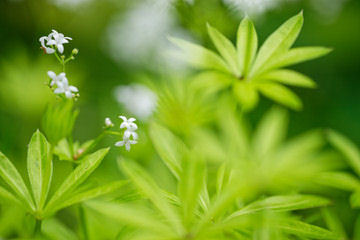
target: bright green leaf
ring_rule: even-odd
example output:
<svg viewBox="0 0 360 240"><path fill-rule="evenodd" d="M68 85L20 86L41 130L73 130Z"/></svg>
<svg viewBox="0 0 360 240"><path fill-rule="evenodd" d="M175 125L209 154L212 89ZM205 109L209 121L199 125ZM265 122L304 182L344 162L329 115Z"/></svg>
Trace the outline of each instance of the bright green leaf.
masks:
<svg viewBox="0 0 360 240"><path fill-rule="evenodd" d="M287 129L288 120L288 116L286 111L279 108L274 108L268 112L262 119L257 128L254 134L253 140L252 144L253 148L259 157L261 159L272 151L275 150L284 139L286 135Z"/></svg>
<svg viewBox="0 0 360 240"><path fill-rule="evenodd" d="M302 74L295 71L283 69L279 70L277 70L271 71L260 76L257 80L262 81L266 81L268 80L288 85L300 87L315 88L316 84L313 80L306 76Z"/></svg>
<svg viewBox="0 0 360 240"><path fill-rule="evenodd" d="M82 183L86 180L91 173L97 168L109 150L109 148L101 149L94 153L87 155L82 161L70 174L54 194L50 200L46 207L46 212L52 212L52 209L56 207L57 205L62 203L66 198L70 197L69 195Z"/></svg>
<svg viewBox="0 0 360 240"><path fill-rule="evenodd" d="M350 191L359 191L360 189L360 182L357 178L352 175L348 173L342 172L325 172L320 174L313 180L316 182L322 185L340 189Z"/></svg>
<svg viewBox="0 0 360 240"><path fill-rule="evenodd" d="M262 83L258 85L258 87L261 93L265 96L279 103L291 108L295 110L301 110L302 108L302 103L298 96L290 90L287 88L279 84L273 83Z"/></svg>
<svg viewBox="0 0 360 240"><path fill-rule="evenodd" d="M360 176L360 152L356 145L349 140L349 139L338 133L334 131L328 131L327 134L329 140L331 144L343 154L349 165L353 168L356 173Z"/></svg>
<svg viewBox="0 0 360 240"><path fill-rule="evenodd" d="M174 175L178 179L181 169L181 164L180 160L182 155L188 151L184 143L172 133L168 130L162 126L158 124L153 122L150 126L150 136L155 147L158 153L163 161Z"/></svg>
<svg viewBox="0 0 360 240"><path fill-rule="evenodd" d="M221 33L216 29L214 28L209 24L207 24L207 26L208 32L214 44L221 55L225 60L231 69L233 74L238 77L240 73L238 67L237 53L235 48L231 41L228 39Z"/></svg>
<svg viewBox="0 0 360 240"><path fill-rule="evenodd" d="M285 220L278 221L275 226L285 232L291 234L297 235L314 239L339 239L339 237L335 234L323 228L303 222L301 221L289 219L283 219Z"/></svg>
<svg viewBox="0 0 360 240"><path fill-rule="evenodd" d="M237 36L237 44L238 60L240 68L240 72L243 77L247 77L246 76L255 58L257 50L258 44L258 40L255 28L252 22L252 21L247 18L244 18L241 22L238 29Z"/></svg>
<svg viewBox="0 0 360 240"><path fill-rule="evenodd" d="M43 208L49 190L52 177L53 168L52 159L51 147L44 136L38 129L33 135L30 141L28 150L27 161L27 167L30 181L34 197L38 210Z"/></svg>
<svg viewBox="0 0 360 240"><path fill-rule="evenodd" d="M15 167L11 162L4 154L0 152L0 176L12 189L21 199L26 202L25 205L31 210L35 210L35 208L33 200L21 176Z"/></svg>
<svg viewBox="0 0 360 240"><path fill-rule="evenodd" d="M240 81L239 81L235 83L233 87L233 91L235 95L240 103L245 112L251 110L257 105L259 98L258 94L254 85L248 82Z"/></svg>
<svg viewBox="0 0 360 240"><path fill-rule="evenodd" d="M287 196L285 195L283 196L274 196L266 198L262 200L259 200L248 205L237 211L230 216L230 218L233 218L248 214L252 214L257 212L266 210L281 211L291 211L312 208L319 207L329 205L330 201L324 198L316 196L308 195L291 195Z"/></svg>
<svg viewBox="0 0 360 240"><path fill-rule="evenodd" d="M173 38L169 38L170 41L184 51L182 53L179 57L193 65L198 68L205 69L213 69L218 70L224 72L230 72L227 65L220 56L213 52L199 45L194 44L181 39Z"/></svg>
<svg viewBox="0 0 360 240"><path fill-rule="evenodd" d="M268 64L267 69L269 69L280 68L297 64L303 62L321 57L325 55L326 55L332 51L332 49L324 47L298 47L300 48L295 48L291 49L283 54L278 56L275 58Z"/></svg>
<svg viewBox="0 0 360 240"><path fill-rule="evenodd" d="M292 45L298 36L302 27L303 23L303 16L302 12L297 15L291 18L283 24L273 33L269 36L261 47L254 63L254 65L251 71L252 76L259 74L262 70L262 68L266 68L265 65L269 63L272 59L278 55L287 51Z"/></svg>
<svg viewBox="0 0 360 240"><path fill-rule="evenodd" d="M154 205L161 213L172 225L179 233L183 230L181 225L179 223L179 217L174 208L168 202L164 197L161 190L149 174L146 173L140 166L133 162L126 160L121 162L121 166L125 173L133 182L140 192L151 201Z"/></svg>

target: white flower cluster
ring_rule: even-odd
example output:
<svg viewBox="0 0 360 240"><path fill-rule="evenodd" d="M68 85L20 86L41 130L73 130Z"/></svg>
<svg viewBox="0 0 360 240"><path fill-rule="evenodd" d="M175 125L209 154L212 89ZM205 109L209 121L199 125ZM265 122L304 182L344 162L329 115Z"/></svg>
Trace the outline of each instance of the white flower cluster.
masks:
<svg viewBox="0 0 360 240"><path fill-rule="evenodd" d="M62 54L64 52L64 48L63 44L68 43L72 38L63 36L65 35L54 30L53 30L48 36L44 36L39 39L42 48L46 54L50 54L54 53L60 62L63 66L63 69L65 69L65 64L70 60L74 59L74 55L78 54L78 49L73 49L70 57L65 60L65 56L61 56L61 60L55 50ZM58 76L54 71L48 71L48 76L50 77L51 81L49 85L52 90L55 86L54 93L57 94L64 94L66 98L72 99L71 98L79 96L77 87L69 85L68 78L67 80L65 72L61 72Z"/></svg>
<svg viewBox="0 0 360 240"><path fill-rule="evenodd" d="M124 129L125 127L125 131L123 135L123 140L121 141L116 142L115 145L116 146L120 147L121 146L125 146L126 150L129 151L130 151L131 144L135 144L137 143L138 135L135 131L138 129L137 125L133 122L137 120L135 118L131 118L127 119L127 118L123 116L119 116L123 121L120 126L120 129Z"/></svg>
<svg viewBox="0 0 360 240"><path fill-rule="evenodd" d="M66 77L65 73L63 72L58 75L57 75L52 71L48 71L48 75L51 79L50 85L52 88L55 84L57 88L54 91L55 94L65 94L66 98L70 98L74 97L77 92L78 94L78 89L74 86L69 86L68 80Z"/></svg>
<svg viewBox="0 0 360 240"><path fill-rule="evenodd" d="M50 54L55 53L55 48L62 54L64 50L64 48L63 44L68 43L70 42L67 40L71 40L73 39L69 37L65 37L64 34L60 33L54 30L52 30L52 32L47 36L42 36L39 40L43 49L45 53Z"/></svg>

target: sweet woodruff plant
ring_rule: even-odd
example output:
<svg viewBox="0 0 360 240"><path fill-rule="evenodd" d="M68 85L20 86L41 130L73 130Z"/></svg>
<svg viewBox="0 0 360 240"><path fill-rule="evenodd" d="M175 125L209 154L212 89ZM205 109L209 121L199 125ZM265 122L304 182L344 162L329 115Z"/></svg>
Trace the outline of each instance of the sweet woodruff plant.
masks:
<svg viewBox="0 0 360 240"><path fill-rule="evenodd" d="M155 168L151 173L138 163L123 156L118 158L118 165L127 178L98 186L86 185L87 179L97 168L108 152L109 148L97 149L100 142L107 134L121 138L114 145L136 152L138 139L136 119L120 116L122 122L117 130L113 130L116 126L109 117L104 120L104 131L97 137L83 143L73 140L72 133L78 110L73 107L80 95L79 89L71 84L70 76L66 74L66 64L75 58L79 51L74 48L68 58L65 54L65 47L72 39L54 30L49 35L40 38L41 47L46 55L54 55L61 65L61 71L50 70L47 74L50 79L47 84L57 100L47 106L42 122L42 134L38 129L33 135L28 146L27 169L29 184L4 154L0 153L0 176L4 183L0 187L0 198L9 199L25 209L35 219L33 237L48 239L48 227L41 224L45 220L54 217L59 210L73 206L79 213L75 216L79 224L78 233L72 235L74 239L105 239L104 232L94 232L84 213L89 210L97 212L99 218L110 218L114 223L111 230L116 232L113 239L156 240L221 240L244 239L347 239L360 237L360 232L356 226L353 233L343 226L339 217L329 206L337 206L336 198L330 189L336 188L351 193L350 204L353 208L360 207L360 153L356 146L343 136L333 131L313 130L290 139L286 139L288 112L280 107L272 107L251 132L247 126L247 113L255 108L259 100L259 93L289 108L300 110L302 106L300 99L290 90L289 86L314 88L317 84L308 77L286 67L325 55L331 51L327 47L292 47L303 25L303 14L299 13L280 26L259 48L257 34L250 19L244 18L238 27L236 46L211 25L207 26L210 37L218 53L195 44L176 38L169 39L180 48L179 56L197 69L193 76L180 84L189 84L185 90L159 87L158 110L149 122L148 131L152 146L168 171L171 181L159 184L160 170ZM56 189L49 190L52 186L54 161L65 160L74 168ZM206 106L216 104L208 124L196 124ZM101 200L97 197L119 191L122 196L112 200ZM343 170L344 160L358 176ZM70 239L59 230L55 239ZM147 154L145 158L154 159L153 154ZM172 128L180 125L175 134ZM327 147L326 140L334 149ZM74 227L66 231L74 231Z"/></svg>

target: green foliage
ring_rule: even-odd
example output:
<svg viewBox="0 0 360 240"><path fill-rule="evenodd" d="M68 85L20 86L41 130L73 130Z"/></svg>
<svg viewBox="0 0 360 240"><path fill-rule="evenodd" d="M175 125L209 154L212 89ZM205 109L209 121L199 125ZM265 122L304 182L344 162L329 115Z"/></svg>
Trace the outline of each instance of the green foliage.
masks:
<svg viewBox="0 0 360 240"><path fill-rule="evenodd" d="M38 129L33 135L30 141L28 150L27 167L31 188L31 195L21 176L12 163L0 152L1 161L0 162L0 176L11 189L8 190L0 186L0 195L21 205L37 219L43 219L53 214L60 209L67 207L74 204L112 192L124 186L125 181L116 182L98 187L82 190L79 187L98 166L107 153L109 149L101 149L94 153L88 155L82 159L80 164L69 175L62 184L52 196L48 198L48 194L53 176L52 148L44 136Z"/></svg>
<svg viewBox="0 0 360 240"><path fill-rule="evenodd" d="M65 100L53 103L48 105L42 119L42 128L44 132L49 140L51 144L55 145L62 139L70 136L72 132L77 116L79 112L76 109L74 112L73 107L74 103L71 99L69 100Z"/></svg>
<svg viewBox="0 0 360 240"><path fill-rule="evenodd" d="M236 47L224 36L216 29L208 25L208 32L216 48L221 56L217 55L216 53L197 45L175 38L169 39L183 51L180 57L199 69L206 70L207 77L214 88L218 90L230 86L233 90L234 95L244 110L251 110L258 104L258 92L271 99L292 109L299 110L302 108L301 100L288 88L283 85L313 88L317 85L308 77L294 71L287 70L282 68L292 65L323 56L330 52L330 49L322 47L302 47L290 49L297 38L303 25L303 17L302 12L287 21L268 37L257 52L258 43L256 31L252 22L247 18L243 19L238 29ZM217 86L222 82L222 87ZM205 84L204 88L208 88Z"/></svg>

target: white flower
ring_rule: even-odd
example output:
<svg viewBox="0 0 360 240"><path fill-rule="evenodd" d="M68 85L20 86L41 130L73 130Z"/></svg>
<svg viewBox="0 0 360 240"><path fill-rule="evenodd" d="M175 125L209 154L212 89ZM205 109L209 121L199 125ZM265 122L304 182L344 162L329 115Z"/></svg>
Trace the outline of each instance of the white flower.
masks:
<svg viewBox="0 0 360 240"><path fill-rule="evenodd" d="M71 98L75 95L72 93L77 93L78 91L78 89L77 88L73 86L69 86L67 78L65 76L62 81L57 84L58 88L57 87L54 91L55 94L60 94L64 93L66 97L67 98Z"/></svg>
<svg viewBox="0 0 360 240"><path fill-rule="evenodd" d="M111 120L111 119L107 117L106 119L105 117L105 127L113 127L114 125Z"/></svg>
<svg viewBox="0 0 360 240"><path fill-rule="evenodd" d="M128 119L124 116L119 116L123 121L120 126L121 130L123 128L125 128L130 131L134 131L138 129L137 125L133 122L137 120L134 118L130 118Z"/></svg>
<svg viewBox="0 0 360 240"><path fill-rule="evenodd" d="M64 49L63 44L68 43L70 42L67 40L71 40L73 39L69 37L65 37L64 34L58 32L54 30L52 30L52 34L51 32L48 37L51 39L48 39L47 45L55 45L60 53L63 53Z"/></svg>
<svg viewBox="0 0 360 240"><path fill-rule="evenodd" d="M156 107L157 98L154 92L145 86L140 84L134 84L126 86L120 86L116 87L114 91L114 95L118 103L124 106L130 113L143 120L147 119L152 114Z"/></svg>
<svg viewBox="0 0 360 240"><path fill-rule="evenodd" d="M135 140L139 139L138 138L138 134L134 131L130 130L126 130L124 133L124 134L123 138L126 139L130 139L131 137Z"/></svg>
<svg viewBox="0 0 360 240"><path fill-rule="evenodd" d="M53 80L50 82L50 86L59 85L59 83L61 84L66 77L65 73L63 72L58 75L57 75L52 71L48 71L48 76Z"/></svg>
<svg viewBox="0 0 360 240"><path fill-rule="evenodd" d="M51 54L55 52L56 51L52 48L47 47L46 45L50 45L48 43L50 39L51 41L51 34L48 35L50 36L44 36L39 39L39 40L41 44L42 48L46 54ZM46 40L46 44L45 46L45 42Z"/></svg>
<svg viewBox="0 0 360 240"><path fill-rule="evenodd" d="M126 150L129 151L130 151L131 144L135 144L138 142L135 140L131 140L128 138L124 138L123 140L115 143L115 146L119 147L124 146L125 146Z"/></svg>

